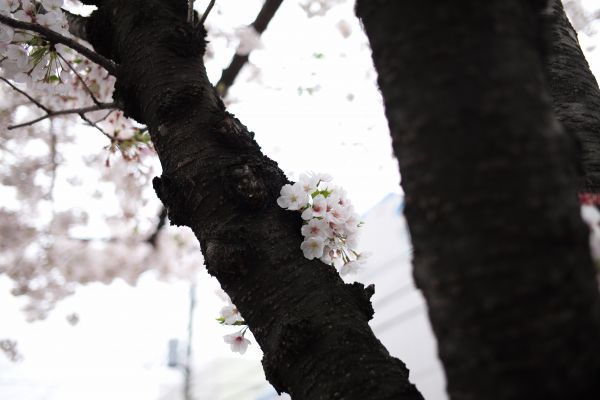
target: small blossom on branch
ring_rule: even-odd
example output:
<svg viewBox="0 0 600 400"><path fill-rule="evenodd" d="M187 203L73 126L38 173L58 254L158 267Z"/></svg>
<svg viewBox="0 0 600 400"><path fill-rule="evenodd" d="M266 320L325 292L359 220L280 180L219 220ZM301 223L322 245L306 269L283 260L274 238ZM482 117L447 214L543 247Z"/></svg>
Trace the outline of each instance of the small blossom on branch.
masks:
<svg viewBox="0 0 600 400"><path fill-rule="evenodd" d="M218 290L217 295L227 303L220 311L220 315L217 319L222 325L243 326L243 329L236 333L226 335L223 337L226 343L230 344L232 352L237 352L241 354L244 354L248 346L251 342L247 339L244 336L248 328L238 309L232 302L229 296L222 290Z"/></svg>
<svg viewBox="0 0 600 400"><path fill-rule="evenodd" d="M247 328L245 328L240 331L232 334L224 335L224 342L230 344L231 350L238 353L243 354L246 352L248 345L252 343L244 337L245 331L246 333Z"/></svg>
<svg viewBox="0 0 600 400"><path fill-rule="evenodd" d="M234 325L238 322L243 320L238 310L232 303L223 307L220 312L220 316L219 320L222 324L229 325Z"/></svg>

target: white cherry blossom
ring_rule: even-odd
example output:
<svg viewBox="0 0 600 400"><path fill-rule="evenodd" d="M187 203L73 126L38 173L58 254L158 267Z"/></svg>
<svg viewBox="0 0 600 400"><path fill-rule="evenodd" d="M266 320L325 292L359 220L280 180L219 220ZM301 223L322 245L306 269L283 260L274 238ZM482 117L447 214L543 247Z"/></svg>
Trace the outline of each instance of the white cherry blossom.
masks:
<svg viewBox="0 0 600 400"><path fill-rule="evenodd" d="M60 10L63 4L63 0L40 0L41 3L45 10Z"/></svg>
<svg viewBox="0 0 600 400"><path fill-rule="evenodd" d="M36 14L35 5L32 1L28 0L21 0L21 9L13 13L15 19L26 22L36 22Z"/></svg>
<svg viewBox="0 0 600 400"><path fill-rule="evenodd" d="M319 237L310 237L303 241L300 247L302 250L305 258L311 260L315 258L319 258L323 255L324 245L324 240Z"/></svg>
<svg viewBox="0 0 600 400"><path fill-rule="evenodd" d="M0 0L0 13L5 14L11 13L16 11L19 8L20 4L19 0Z"/></svg>
<svg viewBox="0 0 600 400"><path fill-rule="evenodd" d="M313 198L313 204L309 207L304 210L301 217L305 220L309 220L313 218L325 218L327 214L328 204L327 199L322 195L320 194Z"/></svg>
<svg viewBox="0 0 600 400"><path fill-rule="evenodd" d="M337 203L327 205L327 212L325 216L326 220L331 223L341 226L347 221L350 216L347 208L341 206Z"/></svg>
<svg viewBox="0 0 600 400"><path fill-rule="evenodd" d="M243 354L246 352L248 346L251 342L244 337L244 330L232 334L224 335L223 338L226 343L230 344L231 351Z"/></svg>
<svg viewBox="0 0 600 400"><path fill-rule="evenodd" d="M11 27L1 24L0 25L0 45L5 45L11 43L14 37L14 31Z"/></svg>
<svg viewBox="0 0 600 400"><path fill-rule="evenodd" d="M332 230L327 222L321 219L314 219L309 220L307 224L303 225L301 229L301 232L304 237L320 237L324 239L330 237L332 234Z"/></svg>
<svg viewBox="0 0 600 400"><path fill-rule="evenodd" d="M291 210L298 210L304 207L308 202L308 197L304 191L301 185L296 184L292 185L287 184L282 187L280 192L280 196L277 200L278 205L283 208Z"/></svg>
<svg viewBox="0 0 600 400"><path fill-rule="evenodd" d="M300 174L299 179L299 183L301 183L304 189L308 194L312 194L316 190L318 186L321 182L330 182L332 179L331 175L323 173L308 172L306 173Z"/></svg>
<svg viewBox="0 0 600 400"><path fill-rule="evenodd" d="M237 308L232 304L228 304L221 309L220 314L221 319L222 317L224 325L232 325L239 321L244 321L240 314Z"/></svg>
<svg viewBox="0 0 600 400"><path fill-rule="evenodd" d="M19 45L12 44L7 46L5 54L8 60L15 62L17 67L21 70L26 70L31 64L27 51L23 47Z"/></svg>
<svg viewBox="0 0 600 400"><path fill-rule="evenodd" d="M589 242L592 256L593 260L598 264L600 261L600 213L598 209L595 205L591 204L585 204L581 206L581 215L583 220L588 226L590 230Z"/></svg>
<svg viewBox="0 0 600 400"><path fill-rule="evenodd" d="M44 14L38 15L36 20L40 25L45 26L56 31L60 31L64 22L64 17L63 13L59 10L55 11L50 11Z"/></svg>
<svg viewBox="0 0 600 400"><path fill-rule="evenodd" d="M344 264L341 268L340 273L340 275L344 276L344 275L356 273L358 272L360 268L360 264L358 261L354 260Z"/></svg>
<svg viewBox="0 0 600 400"><path fill-rule="evenodd" d="M255 30L253 26L244 26L236 29L235 34L238 38L239 42L238 47L236 50L236 53L242 55L247 55L254 50L264 48L259 33Z"/></svg>

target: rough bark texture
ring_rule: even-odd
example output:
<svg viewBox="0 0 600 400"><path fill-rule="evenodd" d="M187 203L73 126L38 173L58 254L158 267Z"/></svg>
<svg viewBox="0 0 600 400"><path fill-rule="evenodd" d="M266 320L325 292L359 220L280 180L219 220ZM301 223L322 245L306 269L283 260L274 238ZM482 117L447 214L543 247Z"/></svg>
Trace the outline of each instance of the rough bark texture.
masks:
<svg viewBox="0 0 600 400"><path fill-rule="evenodd" d="M452 399L600 399L600 305L596 278L587 243L587 230L581 221L576 193L576 176L568 149L572 144L554 117L544 75L539 16L546 2L515 0L421 1L357 0L357 10L370 41L406 196L406 215L414 244L414 278L427 299L430 318L439 343L439 353L448 376L448 389Z"/></svg>
<svg viewBox="0 0 600 400"><path fill-rule="evenodd" d="M573 135L579 143L580 153L577 158L581 169L581 176L579 190L586 193L600 193L600 90L579 45L576 32L571 25L565 13L560 0L550 0L544 14L545 18L544 25L546 44L546 70L556 116L569 134Z"/></svg>
<svg viewBox="0 0 600 400"><path fill-rule="evenodd" d="M290 393L294 400L311 399L421 399L420 394L408 380L408 371L402 362L391 357L372 332L367 323L374 313L369 300L373 290L359 284L345 285L334 269L319 262L304 259L299 248L301 240L299 214L280 210L275 201L281 187L287 180L275 162L262 155L252 133L226 110L206 76L202 60L205 46L203 28L193 29L186 22L186 2L182 0L97 0L98 10L91 16L87 31L94 48L119 63L115 97L127 114L148 126L165 172L153 182L157 193L166 206L172 223L191 227L200 241L208 271L215 276L240 310L265 354L263 363L267 377L277 390Z"/></svg>

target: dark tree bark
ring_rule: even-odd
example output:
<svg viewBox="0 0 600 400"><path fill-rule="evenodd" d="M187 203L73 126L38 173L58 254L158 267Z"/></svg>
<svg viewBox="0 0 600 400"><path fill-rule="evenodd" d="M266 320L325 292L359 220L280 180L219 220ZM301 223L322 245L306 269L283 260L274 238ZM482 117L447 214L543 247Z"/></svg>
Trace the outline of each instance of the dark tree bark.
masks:
<svg viewBox="0 0 600 400"><path fill-rule="evenodd" d="M569 22L560 0L550 0L545 14L544 28L546 43L546 69L555 115L567 131L579 144L580 151L576 158L581 168L581 178L579 184L579 191L583 194L600 194L600 90L579 45L576 32ZM600 200L600 196L595 196L596 200Z"/></svg>
<svg viewBox="0 0 600 400"><path fill-rule="evenodd" d="M164 171L153 183L158 195L166 206L173 224L190 226L200 241L208 272L215 276L240 310L264 352L263 363L267 378L277 390L290 393L294 399L420 399L421 395L408 380L408 371L402 362L392 357L374 336L367 323L373 313L369 299L374 291L359 284L345 285L334 269L319 262L305 260L299 248L301 242L299 214L282 210L275 204L280 188L287 180L275 162L262 155L252 133L224 109L223 105L207 78L202 60L205 46L203 28L194 29L186 23L186 2L182 0L94 0L98 7L91 17L86 30L94 49L119 63L115 99L128 115L148 126Z"/></svg>
<svg viewBox="0 0 600 400"><path fill-rule="evenodd" d="M600 399L600 305L597 282L587 243L587 230L580 219L577 195L577 179L569 149L573 145L554 117L544 72L540 16L547 1L500 0L451 2L442 0L405 1L391 0L357 0L357 12L369 37L406 196L406 212L414 247L414 278L427 299L430 318L439 343L439 353L448 376L448 389L452 399Z"/></svg>

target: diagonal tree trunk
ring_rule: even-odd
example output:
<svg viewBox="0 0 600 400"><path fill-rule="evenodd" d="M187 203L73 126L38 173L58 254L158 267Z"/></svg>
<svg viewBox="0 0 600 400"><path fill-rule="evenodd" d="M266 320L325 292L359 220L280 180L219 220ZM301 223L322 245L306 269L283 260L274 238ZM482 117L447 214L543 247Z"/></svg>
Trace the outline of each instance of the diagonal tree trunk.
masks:
<svg viewBox="0 0 600 400"><path fill-rule="evenodd" d="M153 182L157 193L166 206L173 224L190 226L200 241L209 273L215 276L240 310L264 352L263 363L267 378L277 390L290 393L295 400L336 399L422 399L421 395L408 380L408 371L402 362L392 357L375 337L367 323L374 313L369 300L372 290L359 284L345 285L334 269L318 262L306 260L299 249L301 220L298 215L280 209L275 202L281 187L287 180L275 162L262 155L252 133L227 111L207 79L202 60L205 45L203 28L193 29L186 22L186 0L102 0L93 2L99 7L92 16L86 30L94 48L119 63L115 97L127 114L148 126L165 172Z"/></svg>
<svg viewBox="0 0 600 400"><path fill-rule="evenodd" d="M576 157L581 168L581 177L578 190L583 194L600 194L600 90L579 45L576 32L568 20L560 0L549 0L544 19L546 70L555 115L569 134L573 136L579 145L579 153ZM597 204L600 204L600 196L595 196Z"/></svg>
<svg viewBox="0 0 600 400"><path fill-rule="evenodd" d="M414 276L428 303L430 318L439 343L439 353L447 373L449 394L454 399L600 399L600 307L597 283L587 244L587 231L579 216L576 175L568 149L572 144L554 117L543 66L539 17L546 1L501 0L452 2L440 0L414 2L391 0L357 0L357 10L370 41L406 195L406 212L414 247Z"/></svg>

